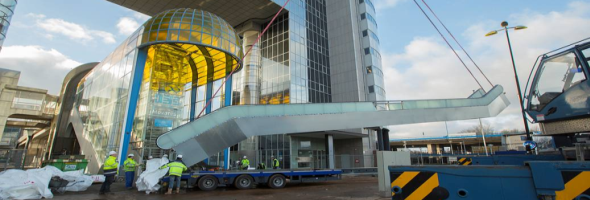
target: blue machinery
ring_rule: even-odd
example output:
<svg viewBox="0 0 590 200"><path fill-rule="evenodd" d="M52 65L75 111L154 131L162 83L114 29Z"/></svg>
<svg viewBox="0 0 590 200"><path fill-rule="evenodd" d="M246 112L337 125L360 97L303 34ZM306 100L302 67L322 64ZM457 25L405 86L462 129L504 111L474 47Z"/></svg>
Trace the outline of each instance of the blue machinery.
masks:
<svg viewBox="0 0 590 200"><path fill-rule="evenodd" d="M392 192L392 199L396 200L441 199L474 199L483 200L516 199L520 200L535 199L554 199L558 200L567 199L590 199L590 162L563 162L533 161L521 166L441 166L389 166Z"/></svg>
<svg viewBox="0 0 590 200"><path fill-rule="evenodd" d="M538 65L532 69L535 73L529 88L525 92L525 110L532 119L539 124L543 135L557 135L561 137L590 130L590 82L587 80L590 74L589 66L590 52L590 42L580 43L576 43L563 47L557 50L569 48L560 52L551 52L540 56L541 60ZM567 145L566 141L560 140L555 145L563 144Z"/></svg>
<svg viewBox="0 0 590 200"><path fill-rule="evenodd" d="M524 165L528 161L563 161L565 160L564 156L560 154L554 155L502 155L480 156L462 157L458 157L457 160L459 165L518 165Z"/></svg>
<svg viewBox="0 0 590 200"><path fill-rule="evenodd" d="M460 165L452 166L389 166L392 199L477 199L481 200L494 199L521 199L590 200L590 162L579 161L569 162L561 155L508 155L504 156L480 157L464 157L458 159ZM589 40L589 38L540 56L541 60L531 73L533 79L529 88L525 93L525 103L527 115L540 125L543 135L552 135L558 147L568 148L577 142L576 138L587 138L590 130L590 82L586 80L590 74L590 42L580 43Z"/></svg>

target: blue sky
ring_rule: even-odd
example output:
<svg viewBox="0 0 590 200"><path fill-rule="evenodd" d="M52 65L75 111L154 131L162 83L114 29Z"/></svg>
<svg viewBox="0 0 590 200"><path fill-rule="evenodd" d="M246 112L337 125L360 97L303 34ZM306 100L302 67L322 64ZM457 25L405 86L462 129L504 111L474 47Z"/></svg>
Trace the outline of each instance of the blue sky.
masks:
<svg viewBox="0 0 590 200"><path fill-rule="evenodd" d="M19 2L12 20L12 24L9 30L9 36L5 42L4 46L17 45L38 45L47 48L53 48L74 60L81 62L99 61L104 58L118 46L128 35L119 34L116 25L120 18L132 16L135 12L104 0L85 0L81 1L61 0L25 0ZM60 19L83 26L88 29L95 30L99 30L112 33L116 42L112 43L97 42L95 41L82 44L78 41L53 33L54 37L51 40L43 36L48 32L29 27L35 25L35 18L30 14L40 14L44 15L48 18Z"/></svg>
<svg viewBox="0 0 590 200"><path fill-rule="evenodd" d="M571 1L563 0L497 0L491 1L457 0L426 0L426 3L432 8L445 24L462 43L466 41L460 36L464 30L474 24L485 22L488 29L492 30L500 28L500 22L506 20L510 20L510 16L515 14L532 12L545 13L552 11L557 11L564 10ZM388 52L400 52L414 37L420 37L437 36L437 32L412 0L374 0L377 4L381 4L382 9L378 10L379 33L382 46L381 51ZM388 6L386 2L397 2L392 6ZM517 25L518 21L514 21L510 25ZM423 9L428 12L427 8L423 5ZM417 0L421 5L423 1Z"/></svg>
<svg viewBox="0 0 590 200"><path fill-rule="evenodd" d="M521 81L525 81L536 57L541 54L569 43L590 36L590 1L570 0L506 0L484 1L462 0L428 0L429 4L446 24L493 82L504 86L512 105L497 118L484 119L484 123L489 124L496 130L522 128L513 76L505 39L501 34L490 37L482 36L488 31L500 28L500 22L507 19L511 25L527 25L528 29L511 33L518 68ZM82 63L100 61L116 48L137 26L145 21L148 17L103 0L21 0L18 4L0 56L0 67L22 71L20 84L25 86L47 88L52 94L56 94L66 73L72 68ZM373 0L378 12L377 17L387 95L388 99L419 99L460 98L468 96L477 86L412 0ZM410 137L425 132L428 137L445 134L444 123L423 124L392 127L392 138ZM476 124L476 119L449 123L450 132L456 132ZM483 85L488 90L490 85Z"/></svg>

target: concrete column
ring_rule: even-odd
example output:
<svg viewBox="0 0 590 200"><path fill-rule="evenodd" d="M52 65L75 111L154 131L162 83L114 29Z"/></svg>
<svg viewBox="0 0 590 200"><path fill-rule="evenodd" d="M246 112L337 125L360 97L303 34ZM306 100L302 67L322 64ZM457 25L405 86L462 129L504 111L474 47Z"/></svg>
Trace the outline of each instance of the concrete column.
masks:
<svg viewBox="0 0 590 200"><path fill-rule="evenodd" d="M327 134L326 136L325 134L326 142L326 151L328 155L327 156L327 165L329 169L333 169L335 168L334 157L334 148L333 135L329 134Z"/></svg>
<svg viewBox="0 0 590 200"><path fill-rule="evenodd" d="M427 151L428 154L433 154L434 151L433 146L432 144L427 144L427 149L428 153Z"/></svg>
<svg viewBox="0 0 590 200"><path fill-rule="evenodd" d="M436 145L436 153L438 154L442 154L442 152L441 145L437 144Z"/></svg>
<svg viewBox="0 0 590 200"><path fill-rule="evenodd" d="M454 153L452 142L449 142L450 146L451 154L455 154Z"/></svg>
<svg viewBox="0 0 590 200"><path fill-rule="evenodd" d="M389 138L389 129L385 128L382 129L384 144L384 150L387 151L391 151L391 146Z"/></svg>
<svg viewBox="0 0 590 200"><path fill-rule="evenodd" d="M378 128L377 131L377 150L379 151L383 151L384 149L383 133L381 128Z"/></svg>
<svg viewBox="0 0 590 200"><path fill-rule="evenodd" d="M241 80L240 80L242 84L237 84L242 87L235 89L241 91L240 102L242 104L259 104L260 100L260 94L261 76L262 72L261 65L262 58L260 49L260 42L255 44L256 40L260 33L260 29L253 28L243 33L243 46L244 52L251 48L250 53L245 57L243 62L244 64L243 69L239 73Z"/></svg>

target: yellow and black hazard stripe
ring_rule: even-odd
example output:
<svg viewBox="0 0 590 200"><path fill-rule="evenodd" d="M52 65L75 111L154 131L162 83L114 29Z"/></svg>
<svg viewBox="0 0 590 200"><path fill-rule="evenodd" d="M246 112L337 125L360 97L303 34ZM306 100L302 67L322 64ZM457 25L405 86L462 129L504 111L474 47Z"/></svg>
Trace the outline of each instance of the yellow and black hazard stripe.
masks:
<svg viewBox="0 0 590 200"><path fill-rule="evenodd" d="M590 196L590 171L563 171L561 172L564 185L564 190L556 191L556 200L571 200L583 195Z"/></svg>
<svg viewBox="0 0 590 200"><path fill-rule="evenodd" d="M460 158L458 161L459 164L457 165L472 165L472 159L470 158Z"/></svg>
<svg viewBox="0 0 590 200"><path fill-rule="evenodd" d="M426 199L424 200L433 199L441 199L433 190L439 186L438 173L432 172L407 171L402 173L390 173L392 194L392 199L417 200Z"/></svg>

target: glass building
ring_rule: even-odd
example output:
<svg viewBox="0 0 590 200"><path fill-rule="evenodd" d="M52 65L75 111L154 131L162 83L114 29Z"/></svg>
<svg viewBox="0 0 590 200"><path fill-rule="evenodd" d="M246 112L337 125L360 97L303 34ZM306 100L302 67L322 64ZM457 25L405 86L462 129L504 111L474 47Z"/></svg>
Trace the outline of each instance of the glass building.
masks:
<svg viewBox="0 0 590 200"><path fill-rule="evenodd" d="M96 171L109 151L116 151L123 155L131 153L145 157L149 155L158 157L167 152L156 147L155 140L159 135L196 118L200 114L205 114L231 103L231 79L224 79L233 70L238 70L242 52L239 38L232 27L219 17L209 12L192 9L172 9L158 14L146 22L111 54L91 70L78 84L73 112L79 115L80 127L76 132L87 141L81 141L82 153L91 158L89 170ZM213 99L210 105L205 106L208 99ZM225 80L226 85L221 88Z"/></svg>
<svg viewBox="0 0 590 200"><path fill-rule="evenodd" d="M89 141L87 145L83 145L84 141L79 141L83 152L91 152L101 161L109 150L124 150L123 144L129 143L131 150L144 157L151 155L156 157L168 152L156 148L155 141L159 135L216 109L227 105L314 103L382 100L385 96L381 67L374 6L367 0L291 0L264 34L261 33L287 0L244 1L240 0L201 1L144 0L140 3L136 0L108 0L108 1L154 17L149 20L82 80L78 87L76 103L83 123L83 137ZM376 141L373 130L361 129L251 137L211 157L206 161L211 165L226 166L240 160L242 156L248 156L252 164L264 162L269 167L271 155L277 157L281 163L281 168L327 168L326 157L328 137L333 138L337 168L371 167ZM248 55L242 59L241 70L224 80L231 70L236 68L241 55L248 51ZM208 99L213 99L211 105L204 107ZM225 86L215 94L225 80Z"/></svg>
<svg viewBox="0 0 590 200"><path fill-rule="evenodd" d="M4 41L6 37L7 32L10 25L10 21L14 13L14 10L17 3L17 0L0 0L0 51L1 49Z"/></svg>

